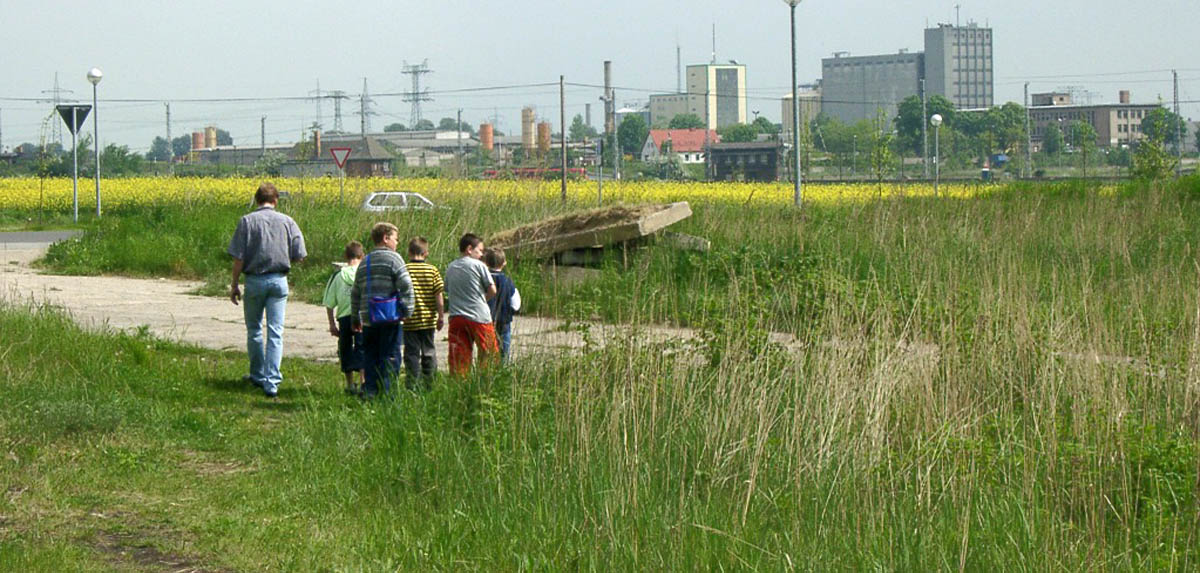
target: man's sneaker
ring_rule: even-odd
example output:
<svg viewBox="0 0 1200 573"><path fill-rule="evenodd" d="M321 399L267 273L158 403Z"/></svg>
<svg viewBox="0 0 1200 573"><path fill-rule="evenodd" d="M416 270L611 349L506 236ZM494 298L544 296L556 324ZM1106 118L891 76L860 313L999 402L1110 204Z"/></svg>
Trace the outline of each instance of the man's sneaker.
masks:
<svg viewBox="0 0 1200 573"><path fill-rule="evenodd" d="M277 397L277 391L264 390L264 394L267 398L272 399L278 398Z"/></svg>

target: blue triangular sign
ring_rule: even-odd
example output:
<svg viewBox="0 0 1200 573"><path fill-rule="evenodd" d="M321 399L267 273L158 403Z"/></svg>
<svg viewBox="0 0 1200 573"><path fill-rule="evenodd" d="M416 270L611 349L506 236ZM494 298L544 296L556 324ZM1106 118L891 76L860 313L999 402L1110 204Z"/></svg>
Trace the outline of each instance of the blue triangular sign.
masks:
<svg viewBox="0 0 1200 573"><path fill-rule="evenodd" d="M57 105L56 109L72 134L77 134L79 129L83 124L91 109L91 105Z"/></svg>

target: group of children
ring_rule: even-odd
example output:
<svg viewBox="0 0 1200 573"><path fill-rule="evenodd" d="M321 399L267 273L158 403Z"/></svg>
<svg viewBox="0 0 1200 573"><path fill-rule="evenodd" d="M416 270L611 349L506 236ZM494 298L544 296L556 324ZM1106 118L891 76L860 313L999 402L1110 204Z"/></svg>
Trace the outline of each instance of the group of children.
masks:
<svg viewBox="0 0 1200 573"><path fill-rule="evenodd" d="M411 304L397 328L401 340L387 339L385 352L364 353L364 325L369 335L374 333L358 299L362 297L372 274L359 272L365 255L363 244L352 240L344 249L345 264L327 281L323 299L327 312L330 334L338 338L338 352L348 394L371 396L388 389L392 375L398 374L401 360L406 374L406 386L411 390L428 390L437 369L436 332L449 325L449 369L453 375L466 375L471 369L474 347L478 348L480 365L491 365L499 358L506 361L510 358L513 315L521 309L520 294L511 278L505 274L506 258L503 249L485 249L482 238L469 232L459 239L460 257L447 266L444 280L437 267L427 262L430 245L424 237L412 237L407 246L408 260L403 266L411 286ZM371 233L375 246L372 255L379 251L396 250L398 229L389 223L377 223Z"/></svg>

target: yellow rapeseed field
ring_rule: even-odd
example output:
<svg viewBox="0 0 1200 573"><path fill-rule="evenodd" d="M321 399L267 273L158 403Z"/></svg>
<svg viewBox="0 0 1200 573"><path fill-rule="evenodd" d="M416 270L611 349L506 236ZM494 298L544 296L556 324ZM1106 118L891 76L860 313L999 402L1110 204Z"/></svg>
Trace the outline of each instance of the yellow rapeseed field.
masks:
<svg viewBox="0 0 1200 573"><path fill-rule="evenodd" d="M226 202L237 204L247 203L261 178L172 178L143 177L131 178L101 179L102 205L107 208L199 200ZM789 204L792 200L792 186L788 183L605 182L603 188L604 200L634 203L687 200L694 202L747 202ZM483 194L517 199L558 198L561 185L556 181L496 181L433 179L374 179L346 179L345 190L347 197L358 201L366 192L382 190L408 190L422 192L436 201ZM71 179L0 178L0 209L36 209L57 210L70 209L72 201ZM804 200L808 202L829 203L866 201L878 198L882 191L873 183L813 184L804 186ZM288 179L274 179L278 188L296 194L334 198L339 195L339 181L331 178ZM929 196L933 194L933 185L884 183L882 190L884 196ZM571 181L568 187L569 197L582 202L589 202L597 196L597 183L593 181ZM94 185L91 180L80 180L79 201L81 211L94 207ZM965 197L977 192L978 186L971 184L942 184L940 190L946 196Z"/></svg>

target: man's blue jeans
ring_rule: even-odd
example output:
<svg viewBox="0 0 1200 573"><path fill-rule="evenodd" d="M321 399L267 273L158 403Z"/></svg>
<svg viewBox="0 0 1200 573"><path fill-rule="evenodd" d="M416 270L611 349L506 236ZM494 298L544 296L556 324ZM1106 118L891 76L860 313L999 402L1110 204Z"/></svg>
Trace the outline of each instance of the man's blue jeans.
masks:
<svg viewBox="0 0 1200 573"><path fill-rule="evenodd" d="M282 355L285 309L289 291L286 273L246 275L243 306L247 332L247 346L250 364L250 375L267 394L275 394L282 379L280 368ZM263 317L265 311L267 335L265 345L263 335Z"/></svg>
<svg viewBox="0 0 1200 573"><path fill-rule="evenodd" d="M400 345L403 339L403 332L401 323L363 326L364 380L362 391L364 398L372 398L379 394L389 394L393 381L397 379L400 368Z"/></svg>

